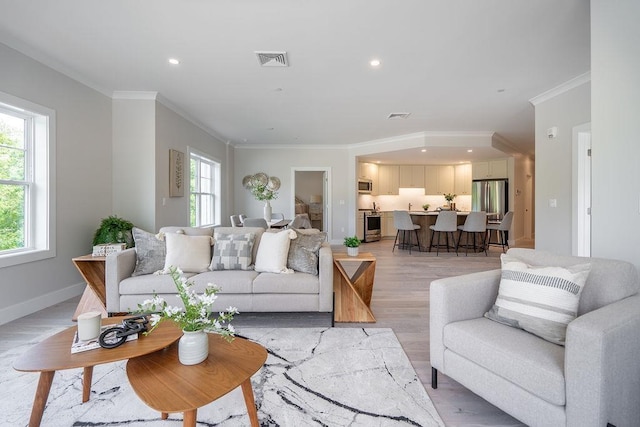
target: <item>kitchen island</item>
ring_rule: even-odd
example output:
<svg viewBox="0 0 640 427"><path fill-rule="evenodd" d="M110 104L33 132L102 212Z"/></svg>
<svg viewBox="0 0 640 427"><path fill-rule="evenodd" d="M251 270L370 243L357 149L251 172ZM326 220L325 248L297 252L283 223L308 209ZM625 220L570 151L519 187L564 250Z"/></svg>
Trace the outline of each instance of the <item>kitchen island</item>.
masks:
<svg viewBox="0 0 640 427"><path fill-rule="evenodd" d="M408 211L414 224L420 225L420 230L417 229L421 247L421 250L428 250L432 232L429 226L434 225L436 221L439 212L435 211ZM469 213L468 211L459 211L457 214L457 225L463 225ZM446 245L446 236L441 232L439 238L440 240L439 244ZM453 234L457 240L457 232ZM434 241L433 244L435 245L438 243ZM450 244L454 244L450 242Z"/></svg>

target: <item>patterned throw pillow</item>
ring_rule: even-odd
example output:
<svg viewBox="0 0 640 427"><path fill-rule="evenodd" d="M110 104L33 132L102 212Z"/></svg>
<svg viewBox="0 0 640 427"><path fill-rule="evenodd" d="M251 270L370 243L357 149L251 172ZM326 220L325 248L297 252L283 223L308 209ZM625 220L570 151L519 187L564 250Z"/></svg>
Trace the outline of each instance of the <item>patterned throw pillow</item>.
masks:
<svg viewBox="0 0 640 427"><path fill-rule="evenodd" d="M567 267L538 267L530 266L510 255L504 254L501 256L502 266L502 273L498 296L494 305L484 316L490 319L514 327L525 330L555 344L564 345L567 325L576 318L580 297L590 270L590 264L586 263Z"/></svg>
<svg viewBox="0 0 640 427"><path fill-rule="evenodd" d="M252 270L252 251L255 239L255 233L237 234L231 234L215 233L214 238L215 242L214 246L213 255L210 266L210 270Z"/></svg>
<svg viewBox="0 0 640 427"><path fill-rule="evenodd" d="M136 256L136 265L132 276L151 274L164 268L166 253L166 248L165 241L157 239L156 235L133 226L132 233L135 244Z"/></svg>
<svg viewBox="0 0 640 427"><path fill-rule="evenodd" d="M287 267L296 271L318 275L318 252L322 244L326 239L327 234L324 232L313 234L304 234L295 230L297 235L295 239L291 240L287 260Z"/></svg>

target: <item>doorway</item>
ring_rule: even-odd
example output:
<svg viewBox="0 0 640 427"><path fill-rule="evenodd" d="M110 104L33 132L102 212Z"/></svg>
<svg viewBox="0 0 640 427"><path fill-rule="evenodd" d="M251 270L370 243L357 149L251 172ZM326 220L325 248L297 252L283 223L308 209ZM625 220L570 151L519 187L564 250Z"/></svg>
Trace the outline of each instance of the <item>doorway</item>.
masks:
<svg viewBox="0 0 640 427"><path fill-rule="evenodd" d="M316 167L292 167L292 181L293 185L292 194L292 217L300 213L307 213L311 221L312 227L328 232L331 228L330 201L330 168Z"/></svg>
<svg viewBox="0 0 640 427"><path fill-rule="evenodd" d="M590 123L573 127L572 138L573 159L572 188L572 254L576 256L591 257L591 130Z"/></svg>

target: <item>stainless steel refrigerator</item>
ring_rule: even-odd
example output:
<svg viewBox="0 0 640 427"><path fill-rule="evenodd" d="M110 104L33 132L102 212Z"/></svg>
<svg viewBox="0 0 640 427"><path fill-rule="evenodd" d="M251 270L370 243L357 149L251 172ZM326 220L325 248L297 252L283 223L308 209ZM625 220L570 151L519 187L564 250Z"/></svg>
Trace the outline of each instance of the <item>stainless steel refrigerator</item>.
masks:
<svg viewBox="0 0 640 427"><path fill-rule="evenodd" d="M502 220L505 214L508 210L508 180L502 179L500 180L474 180L472 184L472 211L486 211L490 220Z"/></svg>

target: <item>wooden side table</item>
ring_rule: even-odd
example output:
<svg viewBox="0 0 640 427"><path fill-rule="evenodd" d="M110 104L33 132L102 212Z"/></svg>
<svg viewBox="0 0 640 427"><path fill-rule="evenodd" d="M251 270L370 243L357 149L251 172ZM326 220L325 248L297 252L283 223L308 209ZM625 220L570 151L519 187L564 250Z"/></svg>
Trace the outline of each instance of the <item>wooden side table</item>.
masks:
<svg viewBox="0 0 640 427"><path fill-rule="evenodd" d="M376 259L372 253L361 253L357 256L350 256L345 253L333 253L334 271L334 290L335 296L334 319L337 322L375 322L376 320L370 308L375 273ZM343 265L348 262L357 262L361 264L350 278Z"/></svg>
<svg viewBox="0 0 640 427"><path fill-rule="evenodd" d="M76 321L79 314L89 311L97 311L101 312L103 318L108 316L106 309L105 262L106 264L106 257L100 256L85 255L71 259L87 284L87 285L74 314L72 320Z"/></svg>
<svg viewBox="0 0 640 427"><path fill-rule="evenodd" d="M217 334L209 334L209 357L199 364L187 366L180 363L178 356L178 345L174 344L163 350L135 358L130 358L126 367L127 376L134 391L150 407L161 412L162 419L167 419L169 412L184 412L183 427L196 427L197 409L210 403L241 385L251 427L260 427L250 377L262 367L267 357L267 350L259 344L242 338L236 338L230 343Z"/></svg>

